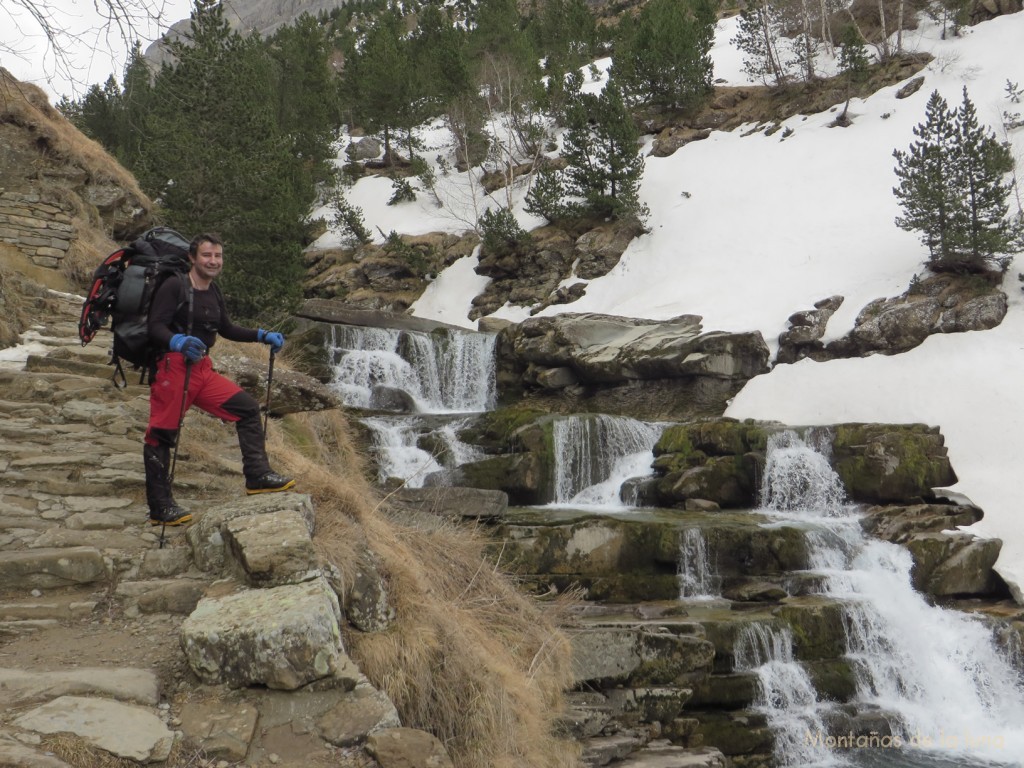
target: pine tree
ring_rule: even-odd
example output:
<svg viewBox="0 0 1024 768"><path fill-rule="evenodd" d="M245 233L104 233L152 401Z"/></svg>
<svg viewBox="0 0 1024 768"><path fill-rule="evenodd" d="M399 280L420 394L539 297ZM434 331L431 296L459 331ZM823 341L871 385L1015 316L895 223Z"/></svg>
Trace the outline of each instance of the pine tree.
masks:
<svg viewBox="0 0 1024 768"><path fill-rule="evenodd" d="M894 151L897 164L895 171L900 183L893 191L902 207L904 214L896 219L897 226L908 231L920 231L923 243L929 250L931 262L938 263L952 257L954 249L950 240L955 229L958 204L954 182L954 161L957 140L954 119L945 100L934 90L926 104L925 122L912 129L919 140L912 143L907 152Z"/></svg>
<svg viewBox="0 0 1024 768"><path fill-rule="evenodd" d="M192 14L191 44L171 43L177 64L164 66L155 81L143 160L136 174L147 191L160 199L170 224L190 234L213 229L226 239L229 254L222 283L235 316L254 319L261 314L289 309L301 298L301 248L308 228L304 221L316 193L290 138L277 124L276 66L265 45L255 34L245 38L230 30L219 3L198 0Z"/></svg>
<svg viewBox="0 0 1024 768"><path fill-rule="evenodd" d="M613 72L619 82L624 96L632 103L645 103L667 108L690 109L699 106L711 92L713 67L710 55L716 17L714 5L708 0L652 0L643 9L634 23L623 26L623 38L617 48Z"/></svg>
<svg viewBox="0 0 1024 768"><path fill-rule="evenodd" d="M1006 260L997 256L1020 250L1021 222L1007 219L1009 194L1012 190L1012 182L1005 177L1013 168L1013 158L1008 148L997 139L993 131L979 124L975 107L969 98L965 87L963 93L963 102L958 111L956 124L958 140L957 187L962 190L961 200L964 207L964 232L958 234L956 243L960 261L972 271L979 271L991 264L1005 268Z"/></svg>
<svg viewBox="0 0 1024 768"><path fill-rule="evenodd" d="M1008 261L1000 256L1022 250L1022 225L1019 217L1013 221L1007 218L1011 182L1004 180L1013 163L1008 149L997 140L993 132L978 123L976 111L965 90L963 106L952 112L937 91L932 93L926 107L925 121L913 130L919 140L912 143L908 151L895 151L896 174L901 183L893 190L903 210L895 223L906 231L920 231L923 244L929 249L929 266L937 271L978 272L993 267L1005 269Z"/></svg>
<svg viewBox="0 0 1024 768"><path fill-rule="evenodd" d="M567 77L567 94L570 101L566 111L567 127L563 140L563 157L568 163L564 173L566 194L583 200L585 214L601 217L644 219L644 211L638 199L638 191L644 168L644 161L638 150L639 133L617 83L612 77L599 95L582 93L579 72Z"/></svg>
<svg viewBox="0 0 1024 768"><path fill-rule="evenodd" d="M378 16L366 34L361 46L347 58L343 74L342 93L347 106L353 114L358 124L372 132L381 132L383 140L386 160L394 162L392 142L396 128L411 129L415 122L417 102L414 86L415 79L410 44L402 34L402 19L397 10L392 8Z"/></svg>

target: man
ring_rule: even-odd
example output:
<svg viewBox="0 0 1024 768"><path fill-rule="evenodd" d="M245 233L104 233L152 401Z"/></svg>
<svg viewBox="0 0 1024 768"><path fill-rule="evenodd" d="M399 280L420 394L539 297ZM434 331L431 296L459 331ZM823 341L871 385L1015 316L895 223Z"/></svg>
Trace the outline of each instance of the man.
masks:
<svg viewBox="0 0 1024 768"><path fill-rule="evenodd" d="M151 372L150 415L143 453L146 475L146 489L150 523L154 525L181 525L192 521L189 512L177 505L173 497L169 472L171 453L177 444L180 422L186 410L193 405L220 419L235 423L241 453L247 494L283 491L293 487L296 481L273 472L268 461L258 402L229 379L215 372L207 352L215 343L218 335L233 341L267 343L275 354L283 347L284 337L280 333L238 326L230 320L222 293L214 281L223 268L223 241L215 234L202 234L192 240L189 247L190 271L180 279L169 278L159 286L151 304L148 323L149 336L156 347L163 350Z"/></svg>

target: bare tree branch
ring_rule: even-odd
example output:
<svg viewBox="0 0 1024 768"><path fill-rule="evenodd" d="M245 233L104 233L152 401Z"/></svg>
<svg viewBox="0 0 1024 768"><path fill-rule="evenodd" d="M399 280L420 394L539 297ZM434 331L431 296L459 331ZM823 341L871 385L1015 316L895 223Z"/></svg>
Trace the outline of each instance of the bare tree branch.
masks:
<svg viewBox="0 0 1024 768"><path fill-rule="evenodd" d="M43 76L48 80L61 79L80 87L88 86L84 79L89 70L75 56L75 48L85 46L94 51L129 51L136 40L154 38L175 19L167 18L169 0L96 0L83 8L62 0L3 0L0 8L0 56L17 58L25 62L41 61Z"/></svg>

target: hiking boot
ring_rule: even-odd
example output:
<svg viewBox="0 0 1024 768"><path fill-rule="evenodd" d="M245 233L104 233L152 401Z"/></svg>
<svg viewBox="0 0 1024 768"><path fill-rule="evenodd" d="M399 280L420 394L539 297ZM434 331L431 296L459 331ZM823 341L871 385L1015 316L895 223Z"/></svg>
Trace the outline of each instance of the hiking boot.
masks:
<svg viewBox="0 0 1024 768"><path fill-rule="evenodd" d="M176 505L165 507L155 510L150 510L149 519L151 525L174 526L189 524L192 520L192 515L186 510Z"/></svg>
<svg viewBox="0 0 1024 768"><path fill-rule="evenodd" d="M295 480L281 475L274 472L268 472L255 479L246 479L246 494L250 495L262 493L268 493L284 491L292 488L295 484Z"/></svg>

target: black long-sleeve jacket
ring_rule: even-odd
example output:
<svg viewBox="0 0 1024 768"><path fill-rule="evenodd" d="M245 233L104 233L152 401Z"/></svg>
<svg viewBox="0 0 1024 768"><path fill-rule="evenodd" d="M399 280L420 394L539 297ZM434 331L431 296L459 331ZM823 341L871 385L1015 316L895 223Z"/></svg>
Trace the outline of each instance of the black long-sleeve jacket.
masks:
<svg viewBox="0 0 1024 768"><path fill-rule="evenodd" d="M218 334L231 341L254 342L258 340L258 330L237 325L230 320L222 292L215 283L207 290L194 289L191 285L186 274L181 279L169 278L160 285L151 303L148 322L149 335L163 350L167 350L172 336L178 333L189 333L189 289L192 293L192 325L190 335L197 337L209 348L213 348Z"/></svg>

